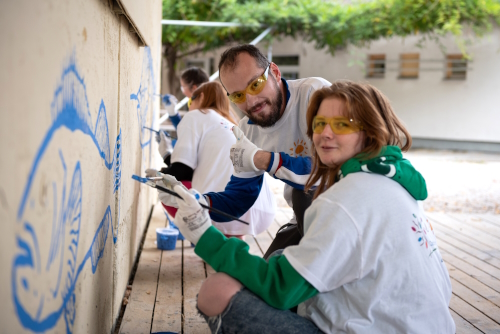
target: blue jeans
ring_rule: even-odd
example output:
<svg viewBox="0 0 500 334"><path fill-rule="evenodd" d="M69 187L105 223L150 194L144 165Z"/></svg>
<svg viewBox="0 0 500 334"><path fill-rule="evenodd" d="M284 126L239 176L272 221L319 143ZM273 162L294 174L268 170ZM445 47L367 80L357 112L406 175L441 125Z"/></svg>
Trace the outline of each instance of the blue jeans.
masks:
<svg viewBox="0 0 500 334"><path fill-rule="evenodd" d="M238 293L234 295L226 309L219 316L208 317L198 310L199 312L207 322L212 333L221 334L237 333L240 334L250 334L257 333L261 334L274 333L280 333L284 334L293 333L322 333L313 322L288 310L281 310L274 308L246 288L242 288Z"/></svg>

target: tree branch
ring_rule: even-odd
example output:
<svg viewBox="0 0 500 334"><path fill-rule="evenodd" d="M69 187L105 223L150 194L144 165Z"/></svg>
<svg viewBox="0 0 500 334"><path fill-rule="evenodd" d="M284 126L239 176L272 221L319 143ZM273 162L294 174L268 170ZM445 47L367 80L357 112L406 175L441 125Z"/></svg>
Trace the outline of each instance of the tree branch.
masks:
<svg viewBox="0 0 500 334"><path fill-rule="evenodd" d="M204 47L198 47L193 50L186 52L177 56L178 59L197 53L203 51Z"/></svg>

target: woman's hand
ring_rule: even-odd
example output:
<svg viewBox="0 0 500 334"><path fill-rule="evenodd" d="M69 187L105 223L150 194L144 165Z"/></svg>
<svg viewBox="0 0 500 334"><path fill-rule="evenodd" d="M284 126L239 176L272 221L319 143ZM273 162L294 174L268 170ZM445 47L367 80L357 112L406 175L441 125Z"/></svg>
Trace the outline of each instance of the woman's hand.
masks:
<svg viewBox="0 0 500 334"><path fill-rule="evenodd" d="M175 223L184 237L195 245L207 229L212 225L208 211L201 207L200 203L207 205L205 198L200 193L193 189L188 191L183 185L174 185L174 191L183 198L175 198L177 202L178 208L175 218Z"/></svg>

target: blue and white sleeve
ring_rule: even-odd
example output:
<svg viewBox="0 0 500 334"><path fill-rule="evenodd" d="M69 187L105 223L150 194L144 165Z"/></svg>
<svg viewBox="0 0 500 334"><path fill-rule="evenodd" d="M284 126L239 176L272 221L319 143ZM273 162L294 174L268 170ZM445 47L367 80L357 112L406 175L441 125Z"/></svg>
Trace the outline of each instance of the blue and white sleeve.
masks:
<svg viewBox="0 0 500 334"><path fill-rule="evenodd" d="M293 157L283 152L271 152L271 161L268 167L267 172L275 178L281 180L294 188L303 190L311 172L311 167L312 163L310 157Z"/></svg>
<svg viewBox="0 0 500 334"><path fill-rule="evenodd" d="M263 184L264 174L257 176L253 173L249 173L252 177L240 177L232 175L230 180L223 192L211 192L203 195L208 197L210 206L230 214L239 218L251 208L258 197ZM228 222L230 219L212 212L210 212L210 218L216 222Z"/></svg>
<svg viewBox="0 0 500 334"><path fill-rule="evenodd" d="M170 116L169 117L169 118L172 123L177 130L177 127L180 121L181 121L181 117L180 117L179 113L174 114L176 115Z"/></svg>

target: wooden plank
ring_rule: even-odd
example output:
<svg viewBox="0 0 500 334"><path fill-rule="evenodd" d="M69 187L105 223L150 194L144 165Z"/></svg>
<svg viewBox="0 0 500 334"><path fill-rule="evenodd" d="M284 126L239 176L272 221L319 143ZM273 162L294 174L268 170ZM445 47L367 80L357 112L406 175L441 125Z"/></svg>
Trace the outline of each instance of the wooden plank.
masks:
<svg viewBox="0 0 500 334"><path fill-rule="evenodd" d="M440 252L443 258L444 262L450 264L476 279L492 289L500 293L500 281L488 274L476 268L462 260L442 250Z"/></svg>
<svg viewBox="0 0 500 334"><path fill-rule="evenodd" d="M455 323L456 327L456 334L477 334L484 333L480 331L454 311L450 309L450 313Z"/></svg>
<svg viewBox="0 0 500 334"><path fill-rule="evenodd" d="M500 307L500 293L495 291L471 276L467 275L467 274L448 263L446 263L450 277L454 279L467 287L476 293L487 299L494 304Z"/></svg>
<svg viewBox="0 0 500 334"><path fill-rule="evenodd" d="M183 284L184 306L184 314L183 333L211 333L206 322L198 313L196 306L196 297L204 280L206 279L204 262L194 253L194 249L188 241L184 241L183 256Z"/></svg>
<svg viewBox="0 0 500 334"><path fill-rule="evenodd" d="M495 266L500 268L498 265L500 262L500 250L494 249L490 247L480 243L464 235L453 230L443 226L439 224L434 224L434 229L436 233L437 238L441 240L442 239L458 248L459 248Z"/></svg>
<svg viewBox="0 0 500 334"><path fill-rule="evenodd" d="M182 254L183 241L177 240L176 249L171 251L163 251L161 261L156 300L156 304L154 310L152 332L176 332L180 333L182 329Z"/></svg>
<svg viewBox="0 0 500 334"><path fill-rule="evenodd" d="M264 254L266 253L273 240L267 232L268 231L263 231L265 232L258 234L260 235L255 236L255 239L263 253Z"/></svg>
<svg viewBox="0 0 500 334"><path fill-rule="evenodd" d="M259 256L263 256L264 253L261 250L255 240L253 236L249 235L246 235L243 237L245 242L249 245L250 248L249 251L250 254Z"/></svg>
<svg viewBox="0 0 500 334"><path fill-rule="evenodd" d="M151 329L151 323L155 301L162 251L157 248L155 243L156 239L156 228L162 227L166 227L166 219L163 213L158 215L158 210L162 211L160 206L156 204L149 226L135 276L130 297L123 318L120 329L120 333L149 333Z"/></svg>
<svg viewBox="0 0 500 334"><path fill-rule="evenodd" d="M495 249L497 249L500 243L500 239L493 236L476 228L470 226L445 214L441 213L428 213L427 211L426 216L433 221L449 227L464 234L465 234L479 242L489 246Z"/></svg>
<svg viewBox="0 0 500 334"><path fill-rule="evenodd" d="M281 227L283 225L289 222L291 218L284 212L279 208L278 208L276 213L274 221Z"/></svg>
<svg viewBox="0 0 500 334"><path fill-rule="evenodd" d="M485 272L498 279L500 279L500 269L497 268L457 248L443 241L439 245L439 249L444 250L458 258Z"/></svg>
<svg viewBox="0 0 500 334"><path fill-rule="evenodd" d="M450 301L450 309L451 309L468 321L475 327L481 331L492 334L495 333L500 334L500 326L492 320L476 309L464 301L454 294L453 294Z"/></svg>
<svg viewBox="0 0 500 334"><path fill-rule="evenodd" d="M455 219L460 221L466 224L471 227L473 227L489 234L498 238L500 238L500 226L496 226L496 225L484 220L480 217L469 214L463 214L449 213L448 215Z"/></svg>
<svg viewBox="0 0 500 334"><path fill-rule="evenodd" d="M476 214L476 216L477 216L484 220L494 224L497 226L500 226L500 214L484 213L486 214Z"/></svg>
<svg viewBox="0 0 500 334"><path fill-rule="evenodd" d="M466 286L462 284L456 280L452 278L451 280L453 293L482 313L494 321L496 325L500 325L500 308L488 300L474 292Z"/></svg>

